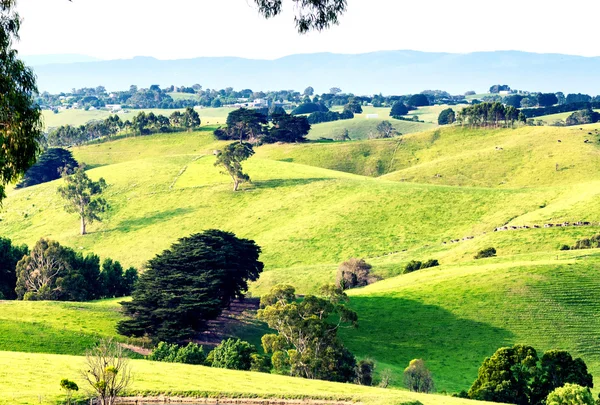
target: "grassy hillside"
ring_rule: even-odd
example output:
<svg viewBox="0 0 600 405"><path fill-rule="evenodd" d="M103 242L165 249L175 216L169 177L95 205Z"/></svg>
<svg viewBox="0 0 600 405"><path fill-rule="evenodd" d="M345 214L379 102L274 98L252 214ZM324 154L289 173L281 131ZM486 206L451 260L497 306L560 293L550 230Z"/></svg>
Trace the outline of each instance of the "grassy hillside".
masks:
<svg viewBox="0 0 600 405"><path fill-rule="evenodd" d="M517 129L479 130L447 127L385 140L262 146L243 167L254 181L233 194L229 178L214 167L213 150L222 147L207 128L198 132L137 137L72 149L76 158L89 164L91 178L104 177L110 186L104 194L111 207L101 223L92 225L90 235L79 237L77 217L65 213L55 190L62 180L10 192L0 215L0 232L19 243L32 244L43 235L79 250L122 261L125 266L139 266L182 236L217 227L255 240L263 249L264 273L250 290L258 295L281 281L295 285L299 294L314 291L322 284L333 281L338 263L350 257L364 257L385 280L351 293L351 305L359 312L360 328L343 332L344 340L358 357L369 356L378 362L379 372L389 367L399 385L401 372L412 358L424 358L431 367L438 389L453 391L469 388L483 359L501 346L516 343L532 344L541 350L560 347L583 357L595 375L600 376L600 353L595 343L600 329L595 315L600 305L597 271L600 266L600 251L558 251L560 246L600 232L600 146L595 136L592 143L584 143L595 126L583 128L525 127ZM112 335L119 316L116 301L84 304L9 303L0 320L0 350L80 354L96 337ZM497 227L566 222L589 221L593 226L492 232ZM437 258L443 266L406 275L399 275L409 260ZM498 250L498 258L473 261L474 253L492 245ZM77 359L52 357L67 368ZM443 243L468 236L473 238L459 243ZM172 383L185 389L195 385ZM306 392L322 390L312 385ZM284 384L287 393L296 390Z"/></svg>
<svg viewBox="0 0 600 405"><path fill-rule="evenodd" d="M359 312L360 328L355 331L344 331L343 335L350 348L355 352L378 359L380 368L388 367L400 375L404 366L413 358L424 358L432 369L438 389L456 390L467 389L476 377L478 366L499 347L518 343L531 344L539 350L555 348L564 349L584 358L597 384L600 379L600 352L596 344L599 327L597 313L600 306L600 282L597 275L600 264L600 252L591 252L557 259L550 254L545 257L512 257L509 263L500 258L429 269L383 281L363 289L351 292L351 305Z"/></svg>
<svg viewBox="0 0 600 405"><path fill-rule="evenodd" d="M224 396L254 398L312 398L352 400L368 404L389 405L396 405L406 401L419 400L425 405L435 405L448 404L455 405L482 404L486 403L465 400L444 396L419 394L389 389L380 389L347 384L340 384L267 374L236 371L178 364L158 363L135 359L131 364L134 381L130 391L134 393L143 393L148 394L165 393L189 395L212 395L219 393ZM23 405L55 404L64 397L59 386L61 378L68 378L77 382L82 389L86 386L79 375L84 364L82 357L41 354L28 354L9 352L0 352L0 368L11 371L0 379L0 404Z"/></svg>
<svg viewBox="0 0 600 405"><path fill-rule="evenodd" d="M106 110L96 110L88 111L77 109L70 110L60 111L56 114L49 110L43 110L43 118L46 129L66 125L79 126L93 120L103 120L113 113ZM229 113L233 109L225 108L205 108L195 107L199 113L202 121L202 125L211 125L224 124ZM176 109L131 109L117 115L123 120L130 120L136 115L143 111L147 113L152 112L158 115L170 116Z"/></svg>

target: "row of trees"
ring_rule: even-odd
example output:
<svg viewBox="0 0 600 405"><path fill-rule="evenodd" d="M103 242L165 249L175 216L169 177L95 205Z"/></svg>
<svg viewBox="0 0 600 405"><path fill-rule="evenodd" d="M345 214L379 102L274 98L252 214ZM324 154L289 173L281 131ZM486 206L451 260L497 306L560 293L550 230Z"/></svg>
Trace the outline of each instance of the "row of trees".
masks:
<svg viewBox="0 0 600 405"><path fill-rule="evenodd" d="M67 247L61 246L58 242L41 238L31 250L25 245L17 246L12 244L10 240L5 238L0 238L0 299L84 301L104 298L125 296L130 294L137 279L137 271L134 267L124 270L120 263L106 258L100 266L100 258L93 254L84 255Z"/></svg>
<svg viewBox="0 0 600 405"><path fill-rule="evenodd" d="M104 120L91 121L78 127L69 125L63 126L50 130L47 137L47 142L49 146L71 146L78 145L101 138L110 138L120 133L124 133L136 135L147 135L159 132L171 132L197 129L201 124L199 113L192 108L186 108L183 112L175 111L168 117L161 115L157 115L152 112L148 113L140 112L130 120L122 121L118 115L110 116Z"/></svg>
<svg viewBox="0 0 600 405"><path fill-rule="evenodd" d="M483 103L470 106L464 108L458 113L457 120L462 126L467 125L471 127L513 127L516 122L526 122L525 116L517 109L511 106L506 106L498 102L492 103Z"/></svg>

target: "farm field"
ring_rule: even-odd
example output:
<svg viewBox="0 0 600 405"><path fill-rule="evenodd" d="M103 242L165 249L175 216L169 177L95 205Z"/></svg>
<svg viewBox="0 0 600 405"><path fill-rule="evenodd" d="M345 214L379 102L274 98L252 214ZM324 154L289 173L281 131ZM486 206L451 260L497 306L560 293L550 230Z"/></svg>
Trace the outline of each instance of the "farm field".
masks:
<svg viewBox="0 0 600 405"><path fill-rule="evenodd" d="M71 110L60 111L56 114L49 110L43 110L43 116L44 124L46 129L66 125L78 126L94 120L103 120L114 113L106 110L96 110L88 111L77 109L69 109ZM195 108L199 113L202 121L202 125L215 125L224 124L228 114L232 109L228 108L201 108L197 107ZM136 115L143 111L147 113L151 112L157 115L169 116L175 111L182 111L182 109L129 109L128 112L118 113L119 117L123 120L130 120Z"/></svg>
<svg viewBox="0 0 600 405"><path fill-rule="evenodd" d="M457 127L436 128L391 139L260 146L243 167L253 180L238 193L232 193L230 179L214 167L213 151L225 145L213 137L211 126L200 131L129 138L72 148L75 158L88 164L91 178L104 177L109 185L104 195L111 207L101 223L94 223L85 237L78 236L78 218L64 212L56 190L62 180L9 192L0 217L0 232L18 243L32 244L43 235L82 252L90 252L138 267L181 237L215 227L254 239L262 248L265 271L250 290L255 297L279 283L292 283L300 294L315 292L321 284L334 281L338 264L350 257L364 257L383 280L365 288L350 291L350 306L359 313L359 329L342 331L343 340L358 358L371 357L378 363L377 373L391 369L394 386L401 386L401 373L412 358L423 358L432 370L438 391L455 392L470 387L483 360L501 346L525 342L541 351L557 347L583 357L593 374L600 378L600 351L596 348L600 286L596 276L600 263L599 250L559 251L560 246L600 233L600 141L582 142L591 136L577 128L525 127L514 129L476 130ZM81 358L50 354L80 355L100 337L116 335L115 324L120 318L118 299L88 303L2 302L6 309L0 317L0 363L18 359L23 368L9 383L0 382L0 393L8 391L7 385L38 371L27 364L60 364L60 370L75 370ZM208 379L205 368L162 369L156 376L154 363L136 361L140 368L139 390L146 390L161 379L174 390L225 390ZM282 392L329 395L327 383L299 380L277 383L265 380L261 394L276 395ZM395 403L405 392L372 390L351 386L348 391L369 403ZM566 222L591 221L591 226L493 232L496 227ZM409 260L439 259L441 266L401 276L401 272ZM15 403L29 404L39 395L37 386L25 389L22 394L11 391ZM476 252L491 245L498 250L498 258L473 261ZM49 396L58 395L58 386L46 376L42 385ZM245 373L240 379L248 382L280 377ZM179 384L165 376L178 370L190 375ZM424 397L423 404L450 403L447 397ZM257 344L256 331L239 333ZM254 393L241 384L237 392ZM471 237L456 244L447 241Z"/></svg>
<svg viewBox="0 0 600 405"><path fill-rule="evenodd" d="M348 384L340 384L260 373L246 372L178 364L152 362L144 360L132 360L131 365L134 381L131 392L148 395L173 392L174 394L252 398L309 398L335 400L337 399L358 401L368 404L395 405L406 401L419 400L425 405L449 405L486 404L490 403L473 401L439 395L429 395L391 389L381 389ZM65 398L59 387L60 378L70 378L85 388L79 372L83 366L83 357L43 354L31 354L0 351L0 367L4 370L11 369L10 376L0 371L0 404L21 405L46 405L55 404Z"/></svg>

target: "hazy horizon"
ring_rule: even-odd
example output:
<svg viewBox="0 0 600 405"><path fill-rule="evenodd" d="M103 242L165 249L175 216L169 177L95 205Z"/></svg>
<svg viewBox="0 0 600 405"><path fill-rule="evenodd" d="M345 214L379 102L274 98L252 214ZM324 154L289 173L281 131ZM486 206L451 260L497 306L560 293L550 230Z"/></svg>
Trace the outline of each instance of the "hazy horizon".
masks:
<svg viewBox="0 0 600 405"><path fill-rule="evenodd" d="M348 0L348 12L340 19L340 25L325 31L299 35L294 27L291 3L287 1L284 15L267 21L259 15L252 0L172 0L166 8L160 0L73 0L21 0L16 7L24 20L21 30L21 40L16 45L22 55L86 55L103 60L130 59L136 56L147 56L162 60L189 59L201 57L234 57L271 60L290 55L313 53L357 54L384 51L407 50L466 54L475 52L514 51L561 54L590 57L600 56L600 49L594 46L595 30L595 16L600 13L600 4L592 0L573 0L569 7L558 10L539 0L526 1L507 0L501 9L511 13L499 13L494 5L471 0L460 0L450 3L439 0L431 0L426 8L414 2L375 0Z"/></svg>

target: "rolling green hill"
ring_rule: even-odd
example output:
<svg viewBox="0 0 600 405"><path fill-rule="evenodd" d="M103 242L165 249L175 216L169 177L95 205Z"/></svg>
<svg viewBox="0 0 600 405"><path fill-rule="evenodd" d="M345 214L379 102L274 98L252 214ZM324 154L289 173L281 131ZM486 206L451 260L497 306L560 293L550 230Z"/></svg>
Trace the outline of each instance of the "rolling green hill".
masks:
<svg viewBox="0 0 600 405"><path fill-rule="evenodd" d="M359 314L360 328L343 332L344 340L355 354L376 359L379 372L389 367L399 385L402 370L412 358L424 358L432 369L438 390L456 391L469 388L483 359L501 346L516 343L532 344L540 350L561 348L583 357L596 377L600 377L600 351L595 343L600 333L595 314L600 306L599 285L600 251L558 251L560 246L600 232L600 142L587 133L599 126L583 128L525 127L514 129L478 130L449 127L382 140L261 146L244 167L254 181L233 194L229 178L215 169L213 151L225 144L214 140L209 128L196 132L137 137L72 149L76 158L89 164L91 178L104 177L109 185L105 196L111 206L102 223L91 225L91 234L79 237L77 218L64 212L56 191L62 180L10 192L0 215L0 233L18 242L32 244L43 235L84 252L90 251L138 267L180 237L211 228L224 229L255 240L263 248L264 274L251 288L252 294L261 294L279 282L294 284L300 294L315 291L321 284L333 281L338 264L349 257L364 257L385 280L351 293L351 305ZM12 309L0 318L0 350L69 354L78 354L99 336L112 336L118 315L116 301L86 304L6 303ZM593 226L528 229L493 233L500 225L528 226L567 222L590 221ZM439 259L443 266L400 276L409 260ZM492 245L498 250L498 258L474 261L474 253ZM28 338L43 342L28 346ZM49 321L37 320L42 312Z"/></svg>

